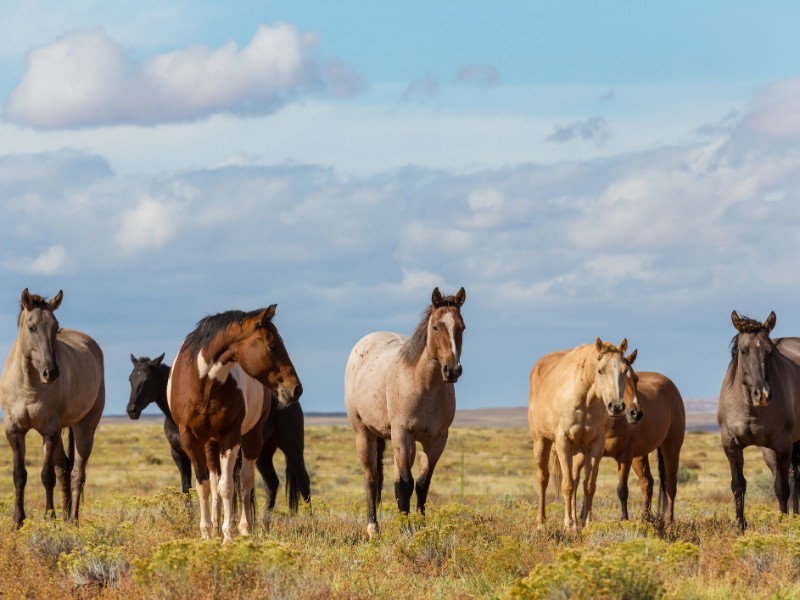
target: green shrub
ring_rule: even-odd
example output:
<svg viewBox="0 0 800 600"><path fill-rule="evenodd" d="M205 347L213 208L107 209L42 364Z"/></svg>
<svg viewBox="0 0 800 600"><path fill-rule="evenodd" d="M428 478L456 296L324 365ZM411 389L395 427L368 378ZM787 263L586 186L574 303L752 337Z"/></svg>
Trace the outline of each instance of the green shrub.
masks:
<svg viewBox="0 0 800 600"><path fill-rule="evenodd" d="M80 549L76 548L68 554L62 554L58 562L62 570L70 575L74 584L81 586L90 585L98 587L112 586L116 587L123 576L128 572L130 565L126 559L123 548L101 544L97 545L88 545Z"/></svg>

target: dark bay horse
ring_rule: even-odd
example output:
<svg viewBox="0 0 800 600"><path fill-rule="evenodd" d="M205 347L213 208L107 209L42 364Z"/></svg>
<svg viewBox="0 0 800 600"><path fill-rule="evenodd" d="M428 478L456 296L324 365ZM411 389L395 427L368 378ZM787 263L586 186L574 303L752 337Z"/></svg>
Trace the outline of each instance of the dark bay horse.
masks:
<svg viewBox="0 0 800 600"><path fill-rule="evenodd" d="M264 445L256 462L256 466L265 482L267 490L267 509L273 510L280 482L272 462L276 449L280 449L286 457L286 492L291 512L296 512L301 498L306 502L310 502L310 479L304 463L304 420L301 406L298 402L283 407L273 393L270 411L263 432ZM181 447L178 427L172 418L167 401L167 384L170 367L162 363L164 354L154 359L131 356L133 367L130 377L131 391L127 412L131 419L138 419L144 409L154 401L165 415L164 426L165 435L171 447L171 453L181 475L183 493L191 488L191 461Z"/></svg>
<svg viewBox="0 0 800 600"><path fill-rule="evenodd" d="M252 497L255 474L255 463L263 447L263 429L270 410L269 394L275 393L283 405L297 402L302 392L302 386L273 320L276 304L267 308L249 312L231 311L207 317L199 322L196 329L187 336L171 369L167 392L170 411L179 429L182 447L193 463L200 506L200 526L203 537L210 538L219 521L220 513L219 498L224 506L223 536L226 541L232 538L233 469L241 447L242 453L241 477L243 513L239 525L240 534L249 534L253 522ZM213 496L214 504L209 516L209 500Z"/></svg>
<svg viewBox="0 0 800 600"><path fill-rule="evenodd" d="M19 527L25 519L24 490L27 481L25 436L31 428L43 436L44 459L41 477L46 493L46 515L54 514L53 492L57 479L60 484L64 511L72 522L78 520L81 495L85 482L86 465L93 447L94 436L105 404L103 353L94 340L82 332L60 328L54 312L61 304L64 295L61 291L51 300L29 293L27 288L22 292L17 335L0 377L0 404L3 408L5 433L13 453L15 496L14 523ZM63 428L69 428L69 449L65 451L61 436Z"/></svg>
<svg viewBox="0 0 800 600"><path fill-rule="evenodd" d="M357 450L365 473L368 521L367 531L370 537L378 533L377 509L382 487L382 456L387 438L392 441L395 463L395 494L400 511L407 514L410 509L410 498L416 487L418 510L423 514L433 471L446 445L449 428L455 414L455 384L463 371L460 361L464 324L460 310L467 296L463 286L455 296L442 296L437 286L433 291L431 304L424 312L421 321L410 337L395 333L374 332L361 339L351 351L345 371L345 404L349 420L356 433ZM416 452L416 441L422 444L420 473L415 485L412 473Z"/></svg>
<svg viewBox="0 0 800 600"><path fill-rule="evenodd" d="M577 528L581 522L591 522L592 499L596 488L596 479L605 444L605 438L612 417L622 416L625 408L624 394L635 353L626 360L627 339L623 339L619 347L597 338L594 344L582 345L568 351L557 351L541 357L531 370L528 419L534 445L534 459L538 467L538 486L539 503L536 521L540 527L545 521L546 490L550 475L548 465L551 449L554 445L563 475L562 487L565 507L564 527ZM588 461L583 511L580 520L576 512L578 470L584 459Z"/></svg>
<svg viewBox="0 0 800 600"><path fill-rule="evenodd" d="M734 497L737 522L742 532L746 527L744 508L746 481L743 472L743 448L754 445L761 447L763 456L773 475L774 489L781 513L787 513L790 494L790 463L797 463L800 435L800 338L792 337L771 339L770 334L776 323L776 315L772 311L764 323L739 315L733 310L731 318L737 333L731 341L731 360L721 387L717 414L723 449L729 461L732 476L731 487ZM797 464L793 464L793 510L797 514L800 480Z"/></svg>

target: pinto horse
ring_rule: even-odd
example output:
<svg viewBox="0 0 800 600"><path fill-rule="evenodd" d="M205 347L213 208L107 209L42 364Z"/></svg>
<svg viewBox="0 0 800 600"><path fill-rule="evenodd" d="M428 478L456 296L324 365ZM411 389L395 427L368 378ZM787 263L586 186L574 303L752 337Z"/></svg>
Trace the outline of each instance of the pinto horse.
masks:
<svg viewBox="0 0 800 600"><path fill-rule="evenodd" d="M14 523L20 527L25 519L24 493L27 477L25 462L25 436L31 428L43 436L44 459L41 477L46 493L46 516L54 513L53 492L57 479L61 488L63 509L70 521L78 521L80 500L85 482L86 465L93 447L94 436L105 404L103 353L94 340L82 332L60 328L54 312L61 304L64 295L61 291L51 300L29 293L27 288L22 292L17 335L0 377L0 401L3 411L5 433L12 450L15 493ZM63 428L69 428L69 449L65 452L61 436Z"/></svg>
<svg viewBox="0 0 800 600"><path fill-rule="evenodd" d="M455 414L455 394L454 385L462 373L460 359L464 326L460 310L467 296L463 286L455 296L442 296L437 286L432 293L432 303L423 313L420 323L410 337L395 333L375 332L363 337L351 351L345 371L345 404L349 420L356 433L357 451L364 470L368 519L367 533L371 538L378 533L377 509L383 482L382 458L387 438L392 441L395 463L395 495L400 511L407 514L410 509L410 500L416 486L417 509L423 514L433 471L446 445L449 429ZM417 441L422 444L421 469L415 485L411 470L415 459Z"/></svg>
<svg viewBox="0 0 800 600"><path fill-rule="evenodd" d="M199 322L196 329L187 336L171 368L167 391L169 409L179 429L182 447L192 461L196 478L195 484L200 500L200 527L203 538L210 538L219 525L221 499L224 510L222 529L224 541L232 539L233 468L241 447L243 456L241 474L243 512L239 525L240 534L247 535L251 531L254 515L251 501L255 475L255 464L263 445L263 429L270 410L269 393L276 393L281 404L287 405L298 401L302 391L302 386L273 320L276 304L267 308L249 312L231 311L207 317ZM215 499L209 516L209 498Z"/></svg>
<svg viewBox="0 0 800 600"><path fill-rule="evenodd" d="M548 463L551 447L555 446L563 476L562 489L565 507L564 526L578 528L576 510L577 474L573 470L574 455L582 455L588 460L587 481L585 488L585 523L590 522L597 475L605 444L605 437L612 418L621 416L625 410L624 395L626 381L629 377L633 355L626 360L624 353L627 348L626 338L618 347L597 338L595 344L579 346L569 351L552 352L538 360L530 374L530 387L528 421L534 444L534 457L538 467L538 485L539 503L536 523L540 526L545 522L545 495L549 477Z"/></svg>
<svg viewBox="0 0 800 600"><path fill-rule="evenodd" d="M286 457L286 493L291 512L297 512L301 496L305 502L310 502L310 479L306 469L303 455L304 443L304 421L302 408L298 402L283 408L275 395L271 394L271 408L264 428L263 437L264 442L256 466L265 482L267 490L267 510L273 510L276 500L279 481L272 462L276 449L280 449ZM155 402L165 415L164 426L165 435L171 447L171 453L181 476L183 493L191 489L191 461L181 447L179 429L172 418L167 401L167 384L170 367L162 363L164 354L154 359L131 356L133 367L129 380L131 385L130 399L126 410L131 419L137 420L145 408Z"/></svg>
<svg viewBox="0 0 800 600"><path fill-rule="evenodd" d="M737 522L741 531L745 531L744 500L747 484L743 472L743 448L753 445L761 446L763 458L773 474L774 491L782 513L786 513L791 492L793 511L797 515L800 490L800 476L798 472L798 452L800 443L800 338L792 337L771 339L770 334L776 323L776 315L772 311L764 323L739 315L733 310L731 318L737 333L731 341L731 360L721 387L717 417L720 428L722 446L730 465L732 479L731 488L734 498ZM790 492L790 463L794 463L791 469L794 489Z"/></svg>

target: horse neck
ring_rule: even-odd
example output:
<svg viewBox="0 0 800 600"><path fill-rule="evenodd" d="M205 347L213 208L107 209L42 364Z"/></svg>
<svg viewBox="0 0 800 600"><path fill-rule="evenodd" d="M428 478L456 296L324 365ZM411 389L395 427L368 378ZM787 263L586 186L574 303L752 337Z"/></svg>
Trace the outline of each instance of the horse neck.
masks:
<svg viewBox="0 0 800 600"><path fill-rule="evenodd" d="M441 366L437 360L430 351L429 347L426 346L413 368L413 378L420 387L420 389L427 390L446 386L441 374Z"/></svg>
<svg viewBox="0 0 800 600"><path fill-rule="evenodd" d="M159 387L159 393L155 403L166 416L171 418L171 414L168 403L167 394L167 388L170 370L169 366L161 364L158 368L158 374L157 372Z"/></svg>
<svg viewBox="0 0 800 600"><path fill-rule="evenodd" d="M578 379L581 384L581 392L579 397L585 401L587 405L597 398L592 391L595 381L598 363L597 351L594 345L587 345L579 348L582 355L578 363L579 375Z"/></svg>
<svg viewBox="0 0 800 600"><path fill-rule="evenodd" d="M7 370L16 379L16 384L24 388L34 388L39 387L39 377L34 368L31 360L23 355L19 341L20 337L24 335L20 327L17 338L10 354L8 363L3 371L3 376Z"/></svg>

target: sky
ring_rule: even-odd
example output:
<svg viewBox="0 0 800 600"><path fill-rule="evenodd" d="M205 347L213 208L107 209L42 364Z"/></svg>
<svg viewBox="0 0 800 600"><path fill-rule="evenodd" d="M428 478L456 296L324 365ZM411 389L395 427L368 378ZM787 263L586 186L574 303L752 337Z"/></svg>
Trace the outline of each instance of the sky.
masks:
<svg viewBox="0 0 800 600"><path fill-rule="evenodd" d="M542 354L602 339L638 348L637 370L658 370L674 380L686 399L717 396L729 357L732 309L763 321L772 309L777 315L776 337L800 333L798 268L800 247L800 36L795 35L800 6L791 2L681 1L655 6L639 2L305 2L26 1L0 4L0 354L12 347L21 290L51 296L64 289L59 323L91 334L105 351L107 414L123 414L129 395L130 354L172 358L201 317L230 309L249 310L277 303L276 322L304 386L305 411L343 411L343 371L352 345L372 330L411 333L437 285L445 294L466 287L463 376L455 388L460 409L526 405L529 371Z"/></svg>

